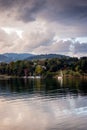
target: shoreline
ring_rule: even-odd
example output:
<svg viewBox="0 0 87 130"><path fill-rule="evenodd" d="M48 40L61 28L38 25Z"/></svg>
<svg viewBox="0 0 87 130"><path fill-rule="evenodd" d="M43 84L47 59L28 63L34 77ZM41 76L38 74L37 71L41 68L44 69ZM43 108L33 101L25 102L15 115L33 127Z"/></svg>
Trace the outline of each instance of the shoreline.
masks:
<svg viewBox="0 0 87 130"><path fill-rule="evenodd" d="M6 79L17 79L15 78L21 79L25 79L25 77L23 76L19 76L5 75L0 75L0 78L1 80ZM82 75L76 76L78 75L71 75L69 74L65 75L64 73L63 78L70 78L68 79L75 78L82 78L80 79L84 78L82 79L87 79L87 75ZM26 79L41 79L43 78L44 79L44 77L42 75L40 78L35 77L37 78L30 78L32 77L29 78L29 75L28 78L26 76ZM53 77L53 75L49 78L58 78L59 75L54 75ZM45 77L45 79L47 78L48 78L50 77Z"/></svg>

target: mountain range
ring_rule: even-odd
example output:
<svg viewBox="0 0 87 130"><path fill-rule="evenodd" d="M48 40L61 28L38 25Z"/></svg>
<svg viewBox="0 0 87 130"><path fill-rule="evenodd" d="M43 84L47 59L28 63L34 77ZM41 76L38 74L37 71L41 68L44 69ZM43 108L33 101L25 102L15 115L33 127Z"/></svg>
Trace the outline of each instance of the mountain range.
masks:
<svg viewBox="0 0 87 130"><path fill-rule="evenodd" d="M28 58L33 56L33 54L25 53L3 53L5 54L0 54L0 62L7 62L8 63L14 61L20 60L24 60Z"/></svg>
<svg viewBox="0 0 87 130"><path fill-rule="evenodd" d="M26 53L3 53L5 54L0 54L0 62L4 62L8 63L13 61L22 60L39 60L40 58L40 60L54 58L62 58L67 57L68 59L68 56L56 54L45 54L37 55Z"/></svg>

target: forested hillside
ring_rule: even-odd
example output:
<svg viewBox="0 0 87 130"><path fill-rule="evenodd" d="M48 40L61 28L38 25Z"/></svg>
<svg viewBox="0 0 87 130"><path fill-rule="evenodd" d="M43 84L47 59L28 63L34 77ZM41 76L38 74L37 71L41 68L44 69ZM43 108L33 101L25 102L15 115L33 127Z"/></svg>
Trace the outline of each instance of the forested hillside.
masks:
<svg viewBox="0 0 87 130"><path fill-rule="evenodd" d="M84 74L85 73L86 75L87 71L87 57L83 57L79 59L77 58L61 58L63 59L56 58L41 60L37 60L29 61L25 60L23 61L19 61L7 63L0 63L0 74L3 75L21 76L25 76L26 74L26 76L33 75L40 75L45 76L49 74L50 73L55 74L59 73L57 72L61 70L64 71L66 71L71 73L72 72L76 72L80 74Z"/></svg>

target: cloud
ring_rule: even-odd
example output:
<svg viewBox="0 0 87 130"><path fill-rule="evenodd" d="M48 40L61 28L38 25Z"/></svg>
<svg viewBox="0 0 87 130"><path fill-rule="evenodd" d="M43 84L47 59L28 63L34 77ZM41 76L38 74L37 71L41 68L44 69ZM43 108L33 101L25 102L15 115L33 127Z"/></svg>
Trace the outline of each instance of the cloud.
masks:
<svg viewBox="0 0 87 130"><path fill-rule="evenodd" d="M20 13L21 12L18 17L19 20L23 20L23 22L27 22L34 21L37 19L37 15L40 14L38 13L44 9L45 0L34 0L32 1L28 1L28 7L25 3L25 8L24 9L20 9Z"/></svg>
<svg viewBox="0 0 87 130"><path fill-rule="evenodd" d="M52 32L51 34L47 29L45 33L45 30L39 30L37 27L37 30L33 31L32 30L29 32L24 32L22 33L22 37L21 39L17 33L19 33L15 30L13 30L15 31L9 34L4 31L6 30L1 30L0 33L0 37L1 35L0 40L0 49L2 53L7 52L5 51L9 52L7 51L12 52L32 52L33 49L34 51L37 47L42 45L45 46L49 45L51 40L53 39L54 35Z"/></svg>
<svg viewBox="0 0 87 130"><path fill-rule="evenodd" d="M21 42L22 43L26 43L24 45L24 49L30 51L28 50L32 49L30 50L35 49L39 46L44 45L42 46L47 46L51 43L50 42L53 38L54 34L46 31L46 32L41 31L37 30L38 31L33 31L26 33L23 34L23 38Z"/></svg>
<svg viewBox="0 0 87 130"><path fill-rule="evenodd" d="M0 49L2 50L2 54L4 52L29 52L48 53L55 52L67 54L70 54L71 50L70 49L74 48L74 53L76 54L80 52L84 55L86 53L85 49L81 50L87 45L83 43L84 42L78 44L75 42L76 45L75 44L73 48L73 44L69 41L63 42L63 37L64 38L71 38L86 37L87 35L87 28L86 30L87 22L87 1L85 0L36 0L9 0L0 0L0 28L4 27L5 28L14 28L18 30L23 30L22 39L18 37L16 32L13 33L9 35L4 32L0 32ZM55 36L60 37L58 38L62 39L60 42L55 41L55 44L53 40ZM76 46L80 47L79 52L76 51L78 47ZM20 47L21 44L21 49ZM84 51L85 53L82 52Z"/></svg>
<svg viewBox="0 0 87 130"><path fill-rule="evenodd" d="M35 28L37 29L33 31L31 28L30 32L28 32L27 31L22 33L22 38L19 37L16 30L10 34L7 34L4 30L0 30L0 47L1 53L10 52L26 52L40 54L46 54L53 53L67 55L74 56L78 56L78 57L80 56L87 55L87 43L80 43L80 41L72 40L73 39L69 40L53 40L55 36L55 33L48 32L50 31L46 29L44 30L39 30L39 28Z"/></svg>
<svg viewBox="0 0 87 130"><path fill-rule="evenodd" d="M10 35L5 32L6 31L0 30L0 47L1 53L6 52L6 51L9 52L9 50L13 49L11 50L15 51L15 46L17 45L19 38L16 32L14 32L11 34Z"/></svg>
<svg viewBox="0 0 87 130"><path fill-rule="evenodd" d="M46 46L47 45L43 46L40 46L33 51L36 53L40 52L38 53L41 54L41 53L44 54L42 53L47 54L52 53L56 54L54 53L59 54L64 54L69 55L70 51L71 53L70 47L72 43L71 41L66 41L60 40L62 41L55 42L51 42L50 45Z"/></svg>
<svg viewBox="0 0 87 130"><path fill-rule="evenodd" d="M52 43L48 46L41 46L35 49L34 52L38 53L39 51L40 55L42 53L47 54L52 53L56 54L54 53L59 54L73 56L79 56L77 57L85 55L86 57L87 55L87 43L81 43L76 41L76 43L74 40L74 42L71 40L63 41L62 39L61 41L57 41L59 42Z"/></svg>
<svg viewBox="0 0 87 130"><path fill-rule="evenodd" d="M79 53L87 56L87 43L81 43L77 42L75 45L74 52L75 54L79 54Z"/></svg>
<svg viewBox="0 0 87 130"><path fill-rule="evenodd" d="M6 30L0 30L0 47L1 53L10 52L26 52L40 54L46 54L53 53L66 55L75 56L79 56L77 57L85 55L86 57L87 53L87 43L82 43L82 42L70 39L71 40L53 40L55 36L55 33L48 32L50 31L46 29L44 30L38 30L41 28L37 28L34 30L31 29L28 33L28 31L22 33L22 38L18 37L20 36L18 35L16 30L15 30L11 33L9 34L4 31Z"/></svg>
<svg viewBox="0 0 87 130"><path fill-rule="evenodd" d="M20 0L22 1L17 0L11 1L13 0L0 0L0 14L1 18L0 21L0 26L16 27L21 29L21 28L25 29L26 28L30 28L31 24L37 21L38 22L43 22L43 21L47 23L46 25L50 30L51 32L54 31L60 36L65 37L63 36L72 37L76 37L85 36L87 35L87 31L85 27L87 24L87 14L86 16L87 8L87 2L83 0L65 0L26 0Z"/></svg>
<svg viewBox="0 0 87 130"><path fill-rule="evenodd" d="M81 20L81 18L87 18L86 13L87 15L87 1L77 0L69 0L71 1L67 0L66 1L64 0L54 0L56 1L52 0L48 0L48 5L47 3L48 10L47 8L48 14L47 12L48 17L54 19L52 20L57 20L61 22L68 22L65 24L68 24L74 21L76 22L76 20Z"/></svg>
<svg viewBox="0 0 87 130"><path fill-rule="evenodd" d="M61 23L62 21L62 24L67 24L65 25L72 24L73 26L73 23L77 25L78 21L80 24L85 23L86 25L87 15L87 1L83 0L52 0L21 0L22 1L17 0L11 1L13 0L0 0L0 10L9 11L9 12L10 15L13 12L10 12L12 10L16 13L16 17L18 21L19 19L23 21L23 22L27 22L36 20L39 16L40 18L53 22L51 21L56 21Z"/></svg>
<svg viewBox="0 0 87 130"><path fill-rule="evenodd" d="M19 21L20 20L21 21L22 19L23 22L27 22L36 20L36 15L39 11L43 9L43 8L42 4L43 6L45 2L45 0L24 0L18 1L20 0L13 0L15 1L10 0L4 1L6 0L0 0L0 5L1 9L0 10L6 12L4 13L9 12L7 14L9 19L9 15L10 17L14 17L10 14L15 13L15 19Z"/></svg>

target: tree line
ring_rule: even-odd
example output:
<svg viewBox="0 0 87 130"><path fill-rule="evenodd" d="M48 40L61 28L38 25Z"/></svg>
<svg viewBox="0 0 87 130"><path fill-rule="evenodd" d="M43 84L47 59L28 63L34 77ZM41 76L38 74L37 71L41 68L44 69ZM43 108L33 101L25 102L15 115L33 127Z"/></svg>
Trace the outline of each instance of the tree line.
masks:
<svg viewBox="0 0 87 130"><path fill-rule="evenodd" d="M19 61L7 63L0 63L0 75L5 75L20 76L24 76L39 75L45 76L49 74L55 73L55 74L60 70L64 70L62 71L67 70L67 71L70 70L75 72L79 72L80 74L87 73L87 57L83 57L79 59L77 58L73 58L69 57L71 58L61 58L63 59L56 58L39 60L27 61L29 60Z"/></svg>

